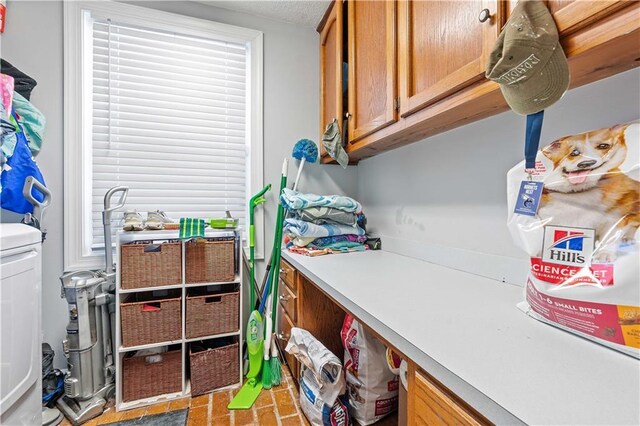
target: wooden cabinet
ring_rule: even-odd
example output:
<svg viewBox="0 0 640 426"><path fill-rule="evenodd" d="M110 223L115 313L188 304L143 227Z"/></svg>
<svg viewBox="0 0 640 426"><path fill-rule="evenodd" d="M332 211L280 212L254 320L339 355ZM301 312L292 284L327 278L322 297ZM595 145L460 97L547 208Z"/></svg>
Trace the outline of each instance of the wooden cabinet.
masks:
<svg viewBox="0 0 640 426"><path fill-rule="evenodd" d="M336 119L342 129L343 107L343 12L342 0L334 0L331 4L320 30L320 85L320 135L322 135L327 125ZM323 157L327 155L324 146L320 143L320 152Z"/></svg>
<svg viewBox="0 0 640 426"><path fill-rule="evenodd" d="M406 116L447 96L483 78L488 56L498 36L500 27L497 23L498 11L498 0L466 1L451 0L442 1L400 0L398 3L399 13L398 25L399 31L400 111L402 116ZM486 8L493 17L480 23L479 15Z"/></svg>
<svg viewBox="0 0 640 426"><path fill-rule="evenodd" d="M622 0L548 0L547 4L553 16L561 36L566 36L587 26L592 25L597 21L627 5L630 2Z"/></svg>
<svg viewBox="0 0 640 426"><path fill-rule="evenodd" d="M447 425L478 426L490 423L468 407L455 396L451 394L432 379L415 368L415 366L411 366L409 370L408 391L408 426L428 425L432 426Z"/></svg>
<svg viewBox="0 0 640 426"><path fill-rule="evenodd" d="M396 75L396 1L350 1L348 5L348 96L349 113L348 126L349 141L353 143L359 139L393 123L397 119L396 104L397 92Z"/></svg>
<svg viewBox="0 0 640 426"><path fill-rule="evenodd" d="M345 147L351 163L499 113L508 109L497 84L483 78L488 56L516 0L452 0L430 1L408 0L365 1L347 0L348 68L349 140ZM558 27L571 72L571 89L640 66L640 2L624 0L546 0ZM331 5L320 28L321 52L321 127L342 114L341 83L343 52L342 2L338 0ZM480 12L488 9L490 19L480 22ZM399 113L394 111L399 98ZM323 162L333 161L325 156Z"/></svg>

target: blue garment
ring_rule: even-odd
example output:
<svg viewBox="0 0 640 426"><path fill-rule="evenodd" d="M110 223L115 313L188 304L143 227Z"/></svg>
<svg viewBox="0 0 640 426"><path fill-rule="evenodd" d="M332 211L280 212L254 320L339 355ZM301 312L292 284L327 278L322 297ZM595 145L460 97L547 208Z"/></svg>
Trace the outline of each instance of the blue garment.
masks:
<svg viewBox="0 0 640 426"><path fill-rule="evenodd" d="M33 213L34 207L27 200L22 193L25 181L27 177L32 176L44 185L45 181L35 161L34 161L24 133L20 125L18 125L19 130L16 134L16 143L13 155L9 158L0 175L1 190L0 195L0 207L7 210L22 214L29 213ZM34 189L33 197L40 202L44 201L44 195Z"/></svg>

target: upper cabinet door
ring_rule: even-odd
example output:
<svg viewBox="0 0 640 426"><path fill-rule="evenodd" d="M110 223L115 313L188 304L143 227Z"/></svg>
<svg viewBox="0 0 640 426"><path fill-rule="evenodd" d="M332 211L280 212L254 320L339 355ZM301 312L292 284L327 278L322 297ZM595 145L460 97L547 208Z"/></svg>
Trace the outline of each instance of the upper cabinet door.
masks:
<svg viewBox="0 0 640 426"><path fill-rule="evenodd" d="M462 1L458 0L440 1L399 0L398 5L399 57L400 105L401 116L406 116L435 102L483 78L487 59L499 33L498 21L502 18L497 0L480 0ZM491 17L482 23L480 17L483 9L487 9Z"/></svg>
<svg viewBox="0 0 640 426"><path fill-rule="evenodd" d="M548 7L553 16L561 36L567 35L591 24L595 21L621 8L631 4L631 2L623 0L547 0ZM517 2L512 1L513 5Z"/></svg>
<svg viewBox="0 0 640 426"><path fill-rule="evenodd" d="M368 1L354 0L348 2L348 20L349 88L349 141L353 142L397 121L396 103L397 93L396 75L396 2L391 0L383 1Z"/></svg>
<svg viewBox="0 0 640 426"><path fill-rule="evenodd" d="M320 77L321 81L320 106L320 136L324 133L326 126L336 118L342 130L343 106L342 70L343 56L342 52L343 46L343 12L341 0L335 0L332 5L327 18L320 32ZM326 151L322 143L319 143L322 156L327 156Z"/></svg>

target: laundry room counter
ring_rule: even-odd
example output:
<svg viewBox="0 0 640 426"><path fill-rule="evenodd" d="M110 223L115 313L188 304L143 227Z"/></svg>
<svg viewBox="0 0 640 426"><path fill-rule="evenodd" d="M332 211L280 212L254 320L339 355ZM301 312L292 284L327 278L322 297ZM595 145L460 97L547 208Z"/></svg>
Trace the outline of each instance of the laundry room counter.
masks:
<svg viewBox="0 0 640 426"><path fill-rule="evenodd" d="M345 310L353 314L435 379L493 423L500 424L525 424L640 425L640 361L631 357L532 319L520 311L515 305L523 299L523 288L404 256L382 251L310 257L284 252L282 257Z"/></svg>

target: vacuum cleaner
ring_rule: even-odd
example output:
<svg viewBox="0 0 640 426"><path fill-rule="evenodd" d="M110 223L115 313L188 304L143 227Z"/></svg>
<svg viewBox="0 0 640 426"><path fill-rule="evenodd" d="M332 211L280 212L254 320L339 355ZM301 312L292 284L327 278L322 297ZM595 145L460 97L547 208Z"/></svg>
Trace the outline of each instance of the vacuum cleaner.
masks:
<svg viewBox="0 0 640 426"><path fill-rule="evenodd" d="M116 274L113 259L111 235L111 217L113 212L123 207L128 193L128 187L121 186L110 189L105 195L102 215L105 249L105 271L80 271L64 274L61 278L61 297L67 299L69 320L66 330L66 337L63 341L63 349L69 369L64 378L64 395L56 401L56 407L76 426L102 414L108 399L112 397L115 391L115 353L114 349L115 315L115 282ZM116 194L121 195L116 205L111 206L111 199Z"/></svg>

